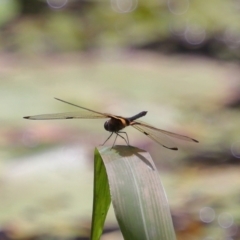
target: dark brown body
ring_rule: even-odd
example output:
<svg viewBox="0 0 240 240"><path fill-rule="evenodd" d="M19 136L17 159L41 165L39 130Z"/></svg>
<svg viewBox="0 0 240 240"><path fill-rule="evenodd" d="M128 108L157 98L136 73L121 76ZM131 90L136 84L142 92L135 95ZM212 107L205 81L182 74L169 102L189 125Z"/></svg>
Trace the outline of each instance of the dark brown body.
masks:
<svg viewBox="0 0 240 240"><path fill-rule="evenodd" d="M129 118L125 118L120 116L116 116L112 117L107 121L104 124L105 131L106 130L110 132L118 132L127 126L128 126L132 123L131 122L137 119L146 115L147 113L148 112L144 111L136 115L133 115L135 116Z"/></svg>

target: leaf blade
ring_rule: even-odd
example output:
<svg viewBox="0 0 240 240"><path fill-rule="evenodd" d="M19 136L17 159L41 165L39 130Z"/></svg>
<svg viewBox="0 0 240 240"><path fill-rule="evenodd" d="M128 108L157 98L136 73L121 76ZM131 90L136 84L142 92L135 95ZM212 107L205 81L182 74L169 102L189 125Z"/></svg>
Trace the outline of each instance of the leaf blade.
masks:
<svg viewBox="0 0 240 240"><path fill-rule="evenodd" d="M92 219L91 234L91 240L97 240L101 237L106 217L111 201L109 188L106 170L101 157L98 151L98 150L95 149L94 156L94 191Z"/></svg>
<svg viewBox="0 0 240 240"><path fill-rule="evenodd" d="M105 147L99 147L98 149L105 165L114 209L119 225L125 240L131 239L168 240L175 240L175 235L168 203L165 192L160 180L159 175L149 153L137 148L126 146L116 146L112 149Z"/></svg>

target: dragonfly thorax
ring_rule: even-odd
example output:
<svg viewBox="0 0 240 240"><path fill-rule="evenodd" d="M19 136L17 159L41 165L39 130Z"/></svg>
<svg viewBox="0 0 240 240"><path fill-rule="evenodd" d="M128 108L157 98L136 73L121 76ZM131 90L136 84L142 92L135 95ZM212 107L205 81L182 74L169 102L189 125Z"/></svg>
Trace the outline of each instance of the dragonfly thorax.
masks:
<svg viewBox="0 0 240 240"><path fill-rule="evenodd" d="M105 130L109 131L110 132L117 132L126 127L127 125L125 118L124 120L112 118L110 119L104 123L104 126Z"/></svg>

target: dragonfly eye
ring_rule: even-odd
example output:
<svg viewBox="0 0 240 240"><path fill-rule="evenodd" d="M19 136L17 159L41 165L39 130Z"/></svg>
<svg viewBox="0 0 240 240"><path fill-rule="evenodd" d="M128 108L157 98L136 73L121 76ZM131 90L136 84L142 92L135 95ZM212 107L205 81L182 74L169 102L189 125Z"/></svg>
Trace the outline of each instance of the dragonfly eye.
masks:
<svg viewBox="0 0 240 240"><path fill-rule="evenodd" d="M105 130L109 131L109 125L107 120L104 124L104 126Z"/></svg>

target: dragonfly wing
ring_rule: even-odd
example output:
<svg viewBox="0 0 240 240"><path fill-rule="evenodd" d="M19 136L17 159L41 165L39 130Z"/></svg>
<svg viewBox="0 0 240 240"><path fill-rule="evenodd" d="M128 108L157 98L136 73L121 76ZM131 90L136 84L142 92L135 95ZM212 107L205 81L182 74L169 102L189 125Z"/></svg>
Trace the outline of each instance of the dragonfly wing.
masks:
<svg viewBox="0 0 240 240"><path fill-rule="evenodd" d="M198 142L198 141L192 138L182 135L174 133L164 130L156 128L148 124L141 121L135 121L130 124L140 126L144 129L149 129L146 131L150 131L155 135L164 134L173 138L175 138L187 141L194 142Z"/></svg>
<svg viewBox="0 0 240 240"><path fill-rule="evenodd" d="M31 116L24 117L24 118L34 120L46 120L63 119L94 119L105 118L109 118L110 115L106 114L107 115L93 113L91 112L66 112L68 113L63 113L47 114L43 114L39 115Z"/></svg>
<svg viewBox="0 0 240 240"><path fill-rule="evenodd" d="M58 98L54 98L57 100L70 105L77 107L83 110L85 110L89 112L95 113L99 115L109 115L104 113L103 113L93 110L80 106L66 101Z"/></svg>
<svg viewBox="0 0 240 240"><path fill-rule="evenodd" d="M136 125L130 125L139 131L143 133L151 139L159 144L165 148L172 150L178 150L178 148L174 146L173 142L169 139L164 138L163 135L161 136L158 135L151 131L151 130L144 127L140 125L134 124Z"/></svg>
<svg viewBox="0 0 240 240"><path fill-rule="evenodd" d="M43 114L39 115L31 116L24 117L24 118L34 120L45 120L64 119L90 119L109 118L114 117L116 116L107 113L103 113L80 106L63 100L56 98L55 99L57 100L68 104L77 107L81 109L77 112L58 113L52 114Z"/></svg>

